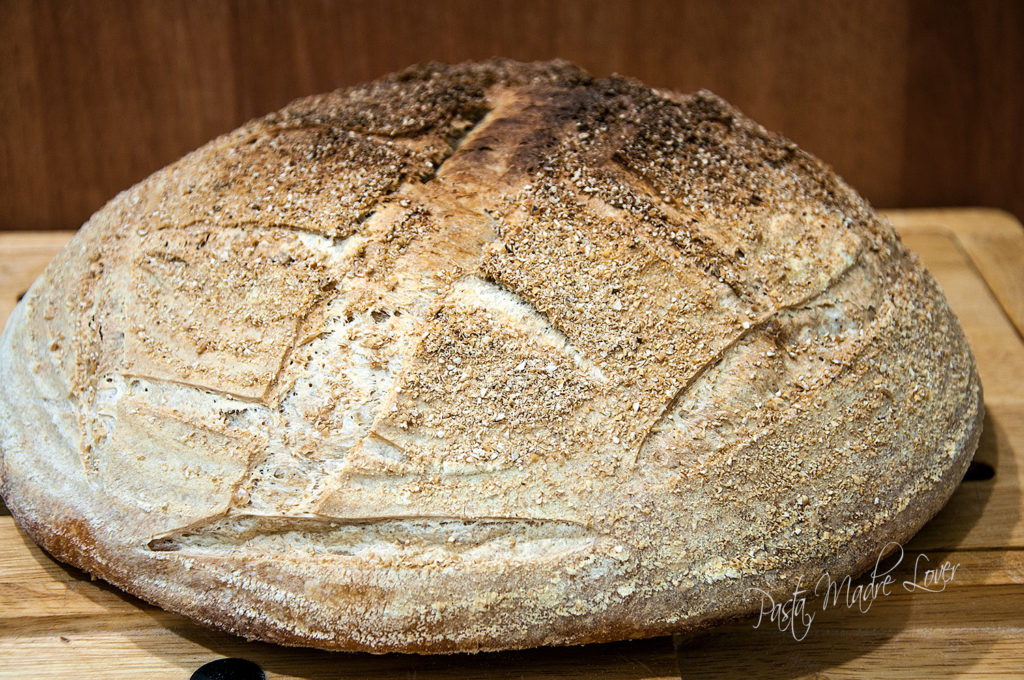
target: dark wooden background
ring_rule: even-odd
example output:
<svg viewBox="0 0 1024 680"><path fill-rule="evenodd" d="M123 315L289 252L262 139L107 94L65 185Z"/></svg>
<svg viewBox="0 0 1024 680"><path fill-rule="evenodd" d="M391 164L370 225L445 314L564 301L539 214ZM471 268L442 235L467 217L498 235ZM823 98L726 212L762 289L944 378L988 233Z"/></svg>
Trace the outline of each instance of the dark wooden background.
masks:
<svg viewBox="0 0 1024 680"><path fill-rule="evenodd" d="M779 130L829 162L878 207L981 205L1003 207L1024 219L1024 3L1019 0L929 1L924 0L723 2L555 0L293 0L141 0L136 2L0 0L0 229L73 229L117 192L212 137L299 96L364 81L423 60L456 61L502 55L527 60L566 57L601 75L617 72L677 90L713 89L770 128Z"/></svg>

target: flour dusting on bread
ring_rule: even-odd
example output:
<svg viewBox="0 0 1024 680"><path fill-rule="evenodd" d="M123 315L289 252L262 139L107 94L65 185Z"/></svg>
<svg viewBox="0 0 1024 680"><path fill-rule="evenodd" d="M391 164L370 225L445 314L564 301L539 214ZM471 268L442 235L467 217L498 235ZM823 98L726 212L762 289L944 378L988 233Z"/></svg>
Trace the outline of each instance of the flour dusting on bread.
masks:
<svg viewBox="0 0 1024 680"><path fill-rule="evenodd" d="M363 86L303 99L211 142L116 197L86 224L17 306L0 343L0 489L17 522L51 553L162 607L250 638L329 649L438 653L616 640L698 628L753 611L752 588L780 595L800 578L860 572L888 542L906 540L949 499L975 449L982 416L981 390L967 340L934 282L881 218L827 166L707 92L681 96L618 77L598 79L565 62L529 64L495 60L454 66L426 64Z"/></svg>

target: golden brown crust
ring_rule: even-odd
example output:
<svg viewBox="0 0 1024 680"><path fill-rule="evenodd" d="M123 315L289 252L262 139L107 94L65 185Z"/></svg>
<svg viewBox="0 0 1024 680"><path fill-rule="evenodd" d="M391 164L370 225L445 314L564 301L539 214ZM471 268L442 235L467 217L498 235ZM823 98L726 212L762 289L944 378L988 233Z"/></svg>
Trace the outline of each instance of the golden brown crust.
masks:
<svg viewBox="0 0 1024 680"><path fill-rule="evenodd" d="M604 641L692 629L740 615L757 606L751 588L779 594L827 569L834 577L863 570L889 542L906 540L947 501L975 449L982 416L981 389L964 335L934 283L873 210L822 163L760 127L710 93L663 94L619 78L597 80L570 65L494 61L456 66L424 65L360 88L304 99L210 143L117 197L87 223L15 310L0 348L0 490L17 521L51 553L160 606L250 638L332 649L441 653Z"/></svg>

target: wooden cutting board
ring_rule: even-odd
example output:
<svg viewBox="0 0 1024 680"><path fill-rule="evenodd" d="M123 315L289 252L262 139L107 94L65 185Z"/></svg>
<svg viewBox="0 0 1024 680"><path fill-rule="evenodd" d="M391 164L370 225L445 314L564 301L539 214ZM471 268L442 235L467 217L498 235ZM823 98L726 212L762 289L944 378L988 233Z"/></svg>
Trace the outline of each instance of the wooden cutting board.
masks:
<svg viewBox="0 0 1024 680"><path fill-rule="evenodd" d="M581 678L883 678L1024 678L1024 286L1024 228L1008 214L984 209L892 211L889 215L909 247L917 252L943 288L974 349L984 389L987 411L981 443L969 475L945 509L906 546L904 560L891 571L895 586L860 592L872 594L851 609L842 601L823 610L820 601L808 600L805 613L815 615L801 642L804 626L781 630L767 618L755 629L756 618L699 634L622 643L471 656L431 657L329 653L256 644L203 628L148 605L52 560L18 530L9 516L0 516L0 678L101 678L105 680L186 680L199 665L223 657L244 657L261 665L269 678ZM0 233L0 319L5 320L16 302L70 233ZM926 585L924 571L945 563L956 568L940 593L912 587Z"/></svg>

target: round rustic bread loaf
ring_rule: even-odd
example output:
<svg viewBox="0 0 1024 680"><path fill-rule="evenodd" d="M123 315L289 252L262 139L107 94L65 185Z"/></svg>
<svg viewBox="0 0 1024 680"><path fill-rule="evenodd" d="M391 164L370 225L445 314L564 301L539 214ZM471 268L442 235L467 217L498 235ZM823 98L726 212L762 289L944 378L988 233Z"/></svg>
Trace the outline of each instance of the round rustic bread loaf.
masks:
<svg viewBox="0 0 1024 680"><path fill-rule="evenodd" d="M962 477L977 441L982 414L981 391L968 344L935 283L879 216L825 165L708 93L683 96L619 78L597 79L566 63L420 66L366 86L301 100L215 140L115 198L85 225L18 305L3 334L0 361L3 496L19 524L51 554L162 607L251 638L330 649L420 652L474 651L622 639L696 628L756 610L762 590L784 598L825 570L835 579L865 569L891 541L904 541L941 507Z"/></svg>

